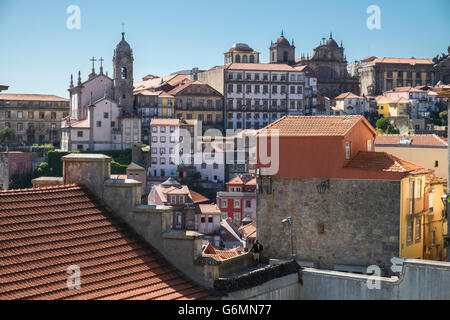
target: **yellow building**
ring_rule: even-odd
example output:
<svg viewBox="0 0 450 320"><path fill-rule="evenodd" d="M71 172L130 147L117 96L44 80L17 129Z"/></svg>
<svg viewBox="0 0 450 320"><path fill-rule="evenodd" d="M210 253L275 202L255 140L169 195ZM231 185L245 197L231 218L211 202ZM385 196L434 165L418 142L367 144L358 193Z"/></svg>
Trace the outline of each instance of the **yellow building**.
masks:
<svg viewBox="0 0 450 320"><path fill-rule="evenodd" d="M389 116L399 116L408 115L409 111L409 100L402 97L394 99L389 97L383 96L376 96L377 106L377 111L380 116L388 117Z"/></svg>
<svg viewBox="0 0 450 320"><path fill-rule="evenodd" d="M444 256L443 249L443 223L444 225L441 196L444 194L443 182L439 180L435 180L431 170L424 169L422 170L415 170L401 180L400 224L400 256L406 258L425 259L442 260Z"/></svg>
<svg viewBox="0 0 450 320"><path fill-rule="evenodd" d="M446 261L447 257L447 251L444 246L444 237L447 233L446 227L448 226L445 218L444 205L441 198L446 192L446 181L441 179L434 179L429 182L425 188L425 199L426 213L424 216L424 259Z"/></svg>

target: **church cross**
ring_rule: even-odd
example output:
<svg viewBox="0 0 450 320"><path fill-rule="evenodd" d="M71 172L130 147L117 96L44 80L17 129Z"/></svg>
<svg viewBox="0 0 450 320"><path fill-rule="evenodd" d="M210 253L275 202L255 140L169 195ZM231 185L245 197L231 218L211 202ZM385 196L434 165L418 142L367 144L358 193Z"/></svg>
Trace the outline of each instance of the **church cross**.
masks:
<svg viewBox="0 0 450 320"><path fill-rule="evenodd" d="M95 67L94 65L95 61L96 61L98 60L94 58L94 55L91 60L90 58L90 61L92 61L92 67L93 71Z"/></svg>
<svg viewBox="0 0 450 320"><path fill-rule="evenodd" d="M100 67L102 67L102 62L105 60L101 57L98 61L100 61Z"/></svg>

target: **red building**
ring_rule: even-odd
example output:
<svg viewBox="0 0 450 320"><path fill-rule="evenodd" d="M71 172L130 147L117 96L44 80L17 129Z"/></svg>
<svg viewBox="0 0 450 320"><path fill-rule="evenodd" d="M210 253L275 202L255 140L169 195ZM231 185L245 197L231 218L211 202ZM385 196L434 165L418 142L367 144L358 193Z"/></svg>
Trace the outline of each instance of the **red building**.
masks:
<svg viewBox="0 0 450 320"><path fill-rule="evenodd" d="M217 192L217 198L218 204L222 214L222 218L224 219L228 217L232 219L235 224L240 225L242 220L246 217L250 217L254 221L256 217L256 179L252 176L248 174L241 174L236 176L227 183L227 190L224 192Z"/></svg>

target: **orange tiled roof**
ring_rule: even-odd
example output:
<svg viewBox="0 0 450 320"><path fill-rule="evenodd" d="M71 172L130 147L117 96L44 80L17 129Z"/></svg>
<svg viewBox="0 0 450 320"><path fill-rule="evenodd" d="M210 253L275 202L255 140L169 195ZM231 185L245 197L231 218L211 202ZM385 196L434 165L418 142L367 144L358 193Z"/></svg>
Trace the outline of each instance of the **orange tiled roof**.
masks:
<svg viewBox="0 0 450 320"><path fill-rule="evenodd" d="M434 64L432 60L433 59L421 59L401 58L389 58L385 57L383 58L378 58L371 60L375 63L383 63L402 64L412 64L410 65L419 64Z"/></svg>
<svg viewBox="0 0 450 320"><path fill-rule="evenodd" d="M347 168L382 171L389 172L412 173L424 173L430 171L421 166L413 163L399 158L391 154L384 152L366 152L360 151L355 157L350 160L346 166Z"/></svg>
<svg viewBox="0 0 450 320"><path fill-rule="evenodd" d="M344 93L343 93L334 98L334 100L353 99L364 99L364 97L358 96L351 92L346 92Z"/></svg>
<svg viewBox="0 0 450 320"><path fill-rule="evenodd" d="M258 135L263 136L273 134L277 134L282 137L320 136L345 136L359 121L364 121L371 131L375 134L376 132L363 116L359 115L348 115L344 116L285 116L263 128L259 130ZM271 130L278 130L278 132Z"/></svg>
<svg viewBox="0 0 450 320"><path fill-rule="evenodd" d="M170 126L189 125L195 125L197 122L197 120L189 119L184 120L185 122L186 123L181 123L179 119L161 118L155 118L151 120L151 125L159 125Z"/></svg>
<svg viewBox="0 0 450 320"><path fill-rule="evenodd" d="M166 261L158 252L138 237L130 227L119 219L102 203L96 200L87 189L74 185L66 185L43 188L3 191L0 195L0 300L17 299L112 299L199 299L212 297L205 289L194 283ZM66 269L73 264L81 268L81 288L77 290L68 290L67 285L68 274Z"/></svg>
<svg viewBox="0 0 450 320"><path fill-rule="evenodd" d="M0 94L0 100L8 100L29 101L62 101L67 102L70 100L55 95L35 94Z"/></svg>
<svg viewBox="0 0 450 320"><path fill-rule="evenodd" d="M89 120L87 119L85 120L79 121L75 123L71 124L71 127L76 128L90 128Z"/></svg>
<svg viewBox="0 0 450 320"><path fill-rule="evenodd" d="M256 221L252 221L252 222L246 225L241 226L239 229L239 231L243 238L256 237Z"/></svg>
<svg viewBox="0 0 450 320"><path fill-rule="evenodd" d="M397 87L393 89L385 92L386 93L404 92L415 92L424 93L427 91L419 89L415 87Z"/></svg>
<svg viewBox="0 0 450 320"><path fill-rule="evenodd" d="M203 195L192 190L190 190L190 194L193 202L194 204L197 203L208 202L211 200Z"/></svg>
<svg viewBox="0 0 450 320"><path fill-rule="evenodd" d="M218 261L222 261L227 259L241 255L243 251L242 248L230 249L221 250L214 248L211 244L207 244L209 245L204 249L202 256L212 258Z"/></svg>
<svg viewBox="0 0 450 320"><path fill-rule="evenodd" d="M375 145L390 145L407 146L411 145L416 146L436 146L447 147L447 141L443 138L440 137L435 134L419 134L415 135L378 135L375 140ZM398 144L402 138L409 138L411 143L407 144Z"/></svg>
<svg viewBox="0 0 450 320"><path fill-rule="evenodd" d="M212 204L198 204L197 207L197 213L204 214L220 214L221 212L217 206L218 205Z"/></svg>

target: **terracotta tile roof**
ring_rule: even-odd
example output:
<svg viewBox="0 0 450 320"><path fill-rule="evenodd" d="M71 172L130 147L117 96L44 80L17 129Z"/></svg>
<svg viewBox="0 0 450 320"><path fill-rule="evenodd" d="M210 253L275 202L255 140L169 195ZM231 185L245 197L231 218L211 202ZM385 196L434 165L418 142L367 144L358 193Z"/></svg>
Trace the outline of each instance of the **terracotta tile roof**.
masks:
<svg viewBox="0 0 450 320"><path fill-rule="evenodd" d="M70 100L55 95L35 94L0 94L0 100L8 100L29 101L60 101L69 102Z"/></svg>
<svg viewBox="0 0 450 320"><path fill-rule="evenodd" d="M247 174L247 175L242 174L238 174L230 180L227 184L235 184L252 185L256 185L256 179L252 176Z"/></svg>
<svg viewBox="0 0 450 320"><path fill-rule="evenodd" d="M210 200L210 199L192 190L190 190L190 194L193 202L195 205L196 203L209 202Z"/></svg>
<svg viewBox="0 0 450 320"><path fill-rule="evenodd" d="M172 119L166 118L168 119L160 118L155 118L151 120L151 125L157 125L170 126L189 125L191 126L196 125L198 120L188 119L190 120L182 120L186 123L179 122L181 121L178 119Z"/></svg>
<svg viewBox="0 0 450 320"><path fill-rule="evenodd" d="M363 116L359 115L348 115L344 116L285 116L263 128L258 133L259 136L277 134L282 137L320 136L345 136L358 122L363 121L375 135L376 132L373 128ZM279 130L277 132L271 130Z"/></svg>
<svg viewBox="0 0 450 320"><path fill-rule="evenodd" d="M255 238L256 236L256 221L252 221L251 223L244 225L239 228L239 231L243 239L251 238Z"/></svg>
<svg viewBox="0 0 450 320"><path fill-rule="evenodd" d="M411 101L405 97L393 98L386 96L378 96L374 99L376 99L377 103L382 104L401 103L408 103Z"/></svg>
<svg viewBox="0 0 450 320"><path fill-rule="evenodd" d="M245 70L266 71L285 71L298 72L300 71L286 64L274 64L264 63L266 64L259 63L261 64L253 63L232 63L225 67L225 69L232 70Z"/></svg>
<svg viewBox="0 0 450 320"><path fill-rule="evenodd" d="M387 93L404 92L411 92L426 93L426 91L419 89L415 87L397 87L393 89L385 92L385 94Z"/></svg>
<svg viewBox="0 0 450 320"><path fill-rule="evenodd" d="M385 58L378 58L371 60L375 63L382 63L401 64L408 64L412 65L419 64L434 64L432 60L433 59L420 59L400 58L389 58L383 57Z"/></svg>
<svg viewBox="0 0 450 320"><path fill-rule="evenodd" d="M205 257L209 257L214 259L218 261L222 261L230 258L238 256L242 254L244 250L241 248L230 249L226 249L222 250L215 248L209 243L205 249L204 250L202 256Z"/></svg>
<svg viewBox="0 0 450 320"><path fill-rule="evenodd" d="M389 145L404 146L406 147L411 145L414 146L434 146L447 147L447 141L443 138L442 138L435 134L418 134L416 135L378 135L375 140L375 145ZM399 144L400 140L405 138L409 138L410 143L403 144Z"/></svg>
<svg viewBox="0 0 450 320"><path fill-rule="evenodd" d="M203 214L220 214L221 212L217 206L216 204L198 204L196 207L196 213Z"/></svg>
<svg viewBox="0 0 450 320"><path fill-rule="evenodd" d="M366 152L360 151L355 157L351 159L345 167L348 168L368 170L382 171L389 172L412 173L414 174L419 173L424 173L430 171L421 166L413 163L399 158L391 154L384 152Z"/></svg>
<svg viewBox="0 0 450 320"><path fill-rule="evenodd" d="M70 125L72 126L70 127L75 128L90 128L89 120L87 119L85 120L79 121Z"/></svg>
<svg viewBox="0 0 450 320"><path fill-rule="evenodd" d="M111 212L109 208L100 202L85 188L74 185L6 191L0 193L0 300L17 299L192 299L212 297L205 289L192 282L171 265L154 249L138 237L130 227ZM73 264L81 268L81 288L77 290L68 290L67 285L68 274L66 269Z"/></svg>
<svg viewBox="0 0 450 320"><path fill-rule="evenodd" d="M353 99L364 99L364 97L358 96L351 92L346 92L344 93L343 93L334 98L334 100Z"/></svg>

